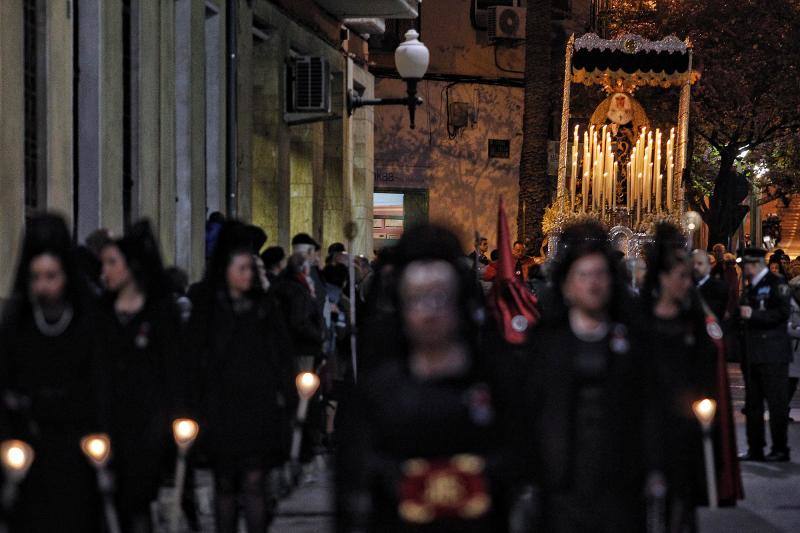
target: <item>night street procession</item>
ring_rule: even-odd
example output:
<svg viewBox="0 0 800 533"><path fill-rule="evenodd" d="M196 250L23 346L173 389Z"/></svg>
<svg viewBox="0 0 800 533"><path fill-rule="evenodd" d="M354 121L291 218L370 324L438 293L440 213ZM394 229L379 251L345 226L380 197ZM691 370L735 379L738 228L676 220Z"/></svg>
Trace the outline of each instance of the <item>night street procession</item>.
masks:
<svg viewBox="0 0 800 533"><path fill-rule="evenodd" d="M799 0L12 0L0 4L0 533L800 533L800 26Z"/></svg>

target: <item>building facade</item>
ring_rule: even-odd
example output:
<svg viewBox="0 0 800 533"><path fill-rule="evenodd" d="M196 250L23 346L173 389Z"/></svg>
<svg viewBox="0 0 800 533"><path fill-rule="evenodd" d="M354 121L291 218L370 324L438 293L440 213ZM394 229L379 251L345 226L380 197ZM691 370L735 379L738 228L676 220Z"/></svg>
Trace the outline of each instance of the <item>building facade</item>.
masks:
<svg viewBox="0 0 800 533"><path fill-rule="evenodd" d="M441 0L421 3L421 13L418 21L387 21L385 35L370 40L373 72L376 76L375 92L380 96L404 94L404 84L392 70L392 52L404 30L415 24L431 54L431 65L417 92L426 101L417 114L417 128L409 131L407 111L401 108L378 108L375 112L375 166L376 216L374 234L377 244L390 243L401 233L399 226L420 219L446 224L456 231L466 249L470 249L476 232L489 238L491 247L496 248L497 198L504 197L511 234L517 235L520 154L523 133L525 9L525 0ZM591 0L553 0L552 5L554 63L560 60L563 74L563 47L569 34L586 32L599 7ZM555 113L540 119L551 123L552 154L551 175L555 176L557 169L558 120ZM559 91L553 99L560 111Z"/></svg>
<svg viewBox="0 0 800 533"><path fill-rule="evenodd" d="M2 0L0 8L0 296L7 294L27 216L46 210L62 213L73 227L78 243L98 227L120 235L131 222L146 216L158 232L166 263L183 267L194 281L202 275L205 249L204 229L207 216L215 210L261 226L268 234L268 243L288 246L292 235L303 230L325 244L344 239L343 226L352 219L360 228L353 247L358 254L372 251L373 111L365 107L348 116L345 97L350 88L371 97L375 80L367 67L369 48L366 38L350 28L343 14L332 13L328 1L296 0ZM417 16L399 0L395 16ZM353 6L348 12L358 17L359 2L341 2Z"/></svg>

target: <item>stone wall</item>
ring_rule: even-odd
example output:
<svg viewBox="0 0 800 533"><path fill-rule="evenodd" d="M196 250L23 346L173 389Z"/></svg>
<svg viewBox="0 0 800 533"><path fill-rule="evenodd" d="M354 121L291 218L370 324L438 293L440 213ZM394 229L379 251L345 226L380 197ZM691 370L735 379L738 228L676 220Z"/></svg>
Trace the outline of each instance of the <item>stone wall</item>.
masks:
<svg viewBox="0 0 800 533"><path fill-rule="evenodd" d="M373 80L371 74L335 49L324 39L307 30L297 21L269 2L257 2L250 15L265 31L266 39L252 40L252 56L243 55L240 82L241 98L250 102L248 117L240 116L239 127L241 141L239 165L240 187L240 208L241 216L264 228L268 235L268 243L288 247L292 236L302 231L311 234L325 246L344 239L343 226L354 218L360 225L359 238L354 245L356 253L366 253L371 250L372 123L370 110L358 110L352 118L347 115L345 97L347 89L356 83L372 92ZM286 58L294 54L327 57L331 67L332 116L325 120L307 124L287 124L284 115L285 88L283 83Z"/></svg>
<svg viewBox="0 0 800 533"><path fill-rule="evenodd" d="M505 198L511 234L516 234L519 156L521 146L522 89L497 86L463 83L450 87L450 101L461 101L472 104L477 121L450 140L447 129L446 95L447 82L425 81L418 90L426 102L417 113L417 129L408 128L408 110L398 107L376 108L375 137L375 189L429 189L429 220L448 225L457 232L465 248L469 250L476 230L489 237L491 249L496 247L497 202L500 195ZM510 152L508 158L489 158L488 139L509 140ZM405 85L398 80L380 79L375 90L382 95L402 94Z"/></svg>

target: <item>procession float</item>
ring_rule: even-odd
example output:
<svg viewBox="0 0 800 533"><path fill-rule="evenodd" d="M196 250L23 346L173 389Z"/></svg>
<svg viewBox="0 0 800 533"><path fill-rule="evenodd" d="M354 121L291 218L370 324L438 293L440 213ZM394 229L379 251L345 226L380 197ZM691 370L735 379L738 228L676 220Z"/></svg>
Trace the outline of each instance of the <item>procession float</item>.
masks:
<svg viewBox="0 0 800 533"><path fill-rule="evenodd" d="M651 41L630 33L612 41L593 34L587 34L576 39L574 35L567 42L559 150L556 200L544 211L543 226L551 253L555 250L563 224L587 218L598 219L610 228L610 236L615 246L629 256L637 256L655 224L660 221L670 221L681 225L691 233L701 223L685 208L683 175L687 162L687 140L691 86L699 76L692 68L692 45L672 35L659 41ZM659 89L661 98L674 97L676 87L680 90L676 121L665 128L653 127L645 109L634 96L637 90L646 87ZM570 104L572 83L598 88L605 96L588 119L570 121Z"/></svg>

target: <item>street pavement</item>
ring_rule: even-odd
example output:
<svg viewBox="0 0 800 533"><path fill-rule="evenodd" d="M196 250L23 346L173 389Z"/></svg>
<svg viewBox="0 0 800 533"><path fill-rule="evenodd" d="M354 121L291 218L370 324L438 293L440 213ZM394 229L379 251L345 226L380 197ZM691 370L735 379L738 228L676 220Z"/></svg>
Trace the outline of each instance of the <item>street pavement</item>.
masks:
<svg viewBox="0 0 800 533"><path fill-rule="evenodd" d="M327 533L333 531L334 506L333 497L332 457L317 457L317 460L306 468L303 480L299 488L288 497L280 502L275 520L270 531L274 533Z"/></svg>
<svg viewBox="0 0 800 533"><path fill-rule="evenodd" d="M745 494L745 499L735 508L727 508L714 511L707 509L700 509L699 518L702 532L725 533L759 533L800 532L800 398L796 395L791 404L791 417L798 422L789 425L789 444L794 453L790 463L742 463L741 467ZM737 434L738 447L740 451L746 451L745 419L741 412L744 402L744 387L738 365L729 365L729 371ZM768 413L765 417L765 424L768 419Z"/></svg>
<svg viewBox="0 0 800 533"><path fill-rule="evenodd" d="M791 462L775 464L763 463L745 463L741 465L745 494L745 498L737 507L712 510L705 508L699 510L700 532L706 533L800 533L800 396L793 399L791 415L798 422L789 425L789 441L794 454ZM280 502L275 520L270 531L274 533L327 533L333 531L333 484L330 457L320 457L306 469L300 486L287 498ZM738 365L730 365L729 369L739 451L744 451L746 447L744 417L741 413L744 399L744 389ZM204 533L213 533L211 475L201 470L197 480L198 505ZM164 500L169 501L169 494L164 494Z"/></svg>

